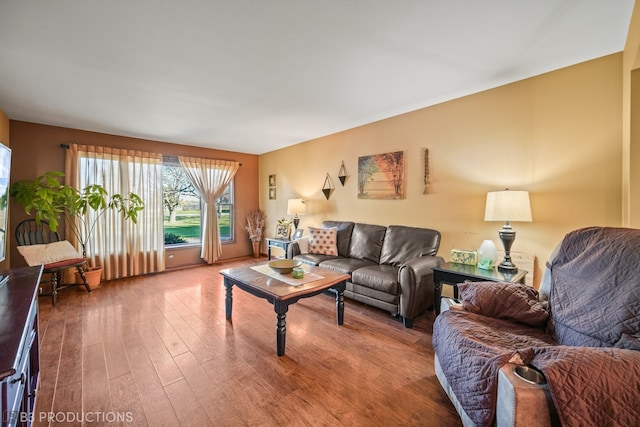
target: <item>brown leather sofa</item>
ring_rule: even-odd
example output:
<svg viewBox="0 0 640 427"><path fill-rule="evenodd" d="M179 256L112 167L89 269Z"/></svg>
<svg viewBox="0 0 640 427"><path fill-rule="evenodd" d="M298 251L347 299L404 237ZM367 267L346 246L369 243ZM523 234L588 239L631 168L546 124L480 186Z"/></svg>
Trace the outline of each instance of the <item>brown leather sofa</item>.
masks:
<svg viewBox="0 0 640 427"><path fill-rule="evenodd" d="M436 255L440 244L440 233L435 230L395 225L384 226L343 221L323 221L322 228L337 228L337 242L338 256L308 253L301 253L297 240L289 245L287 257L332 270L350 274L351 278L347 283L345 296L369 305L388 311L394 315L400 316L405 327L411 328L416 317L433 305L434 301L433 267L440 265L444 260Z"/></svg>

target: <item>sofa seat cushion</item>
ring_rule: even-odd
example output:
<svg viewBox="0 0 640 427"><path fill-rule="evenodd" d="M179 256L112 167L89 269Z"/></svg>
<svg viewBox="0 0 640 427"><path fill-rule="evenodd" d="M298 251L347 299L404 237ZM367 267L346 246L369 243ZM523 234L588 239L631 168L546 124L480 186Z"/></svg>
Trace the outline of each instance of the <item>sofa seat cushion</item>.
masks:
<svg viewBox="0 0 640 427"><path fill-rule="evenodd" d="M342 257L320 254L314 254L309 253L305 254L301 254L297 255L292 259L300 261L304 263L316 266L325 261L335 259L341 258Z"/></svg>
<svg viewBox="0 0 640 427"><path fill-rule="evenodd" d="M370 261L352 258L334 258L321 262L319 266L325 268L338 272L343 273L350 274L354 271L361 268L371 266L376 264Z"/></svg>
<svg viewBox="0 0 640 427"><path fill-rule="evenodd" d="M399 295L395 295L380 291L363 285L355 284L351 282L347 282L345 295L364 303L370 305L376 306L389 311L392 313L398 313Z"/></svg>
<svg viewBox="0 0 640 427"><path fill-rule="evenodd" d="M398 295L399 289L398 268L390 265L376 265L357 269L352 274L352 282L363 286L389 294Z"/></svg>

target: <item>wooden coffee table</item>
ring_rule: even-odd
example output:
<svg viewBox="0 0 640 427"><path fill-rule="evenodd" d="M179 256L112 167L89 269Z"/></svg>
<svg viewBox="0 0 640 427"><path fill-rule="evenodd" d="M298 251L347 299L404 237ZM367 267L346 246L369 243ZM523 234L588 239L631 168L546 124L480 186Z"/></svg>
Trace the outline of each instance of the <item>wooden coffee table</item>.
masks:
<svg viewBox="0 0 640 427"><path fill-rule="evenodd" d="M308 273L312 273L322 277L316 280L296 286L291 285L276 278L247 267L233 268L221 270L220 274L224 276L224 285L226 289L225 307L227 320L231 320L233 297L232 291L234 285L243 290L255 296L265 299L273 304L277 317L276 335L278 356L283 356L285 352L286 334L286 316L289 306L301 299L311 297L333 288L336 292L336 306L337 324L342 326L344 318L344 293L349 275L317 267L308 265L304 266L306 278Z"/></svg>

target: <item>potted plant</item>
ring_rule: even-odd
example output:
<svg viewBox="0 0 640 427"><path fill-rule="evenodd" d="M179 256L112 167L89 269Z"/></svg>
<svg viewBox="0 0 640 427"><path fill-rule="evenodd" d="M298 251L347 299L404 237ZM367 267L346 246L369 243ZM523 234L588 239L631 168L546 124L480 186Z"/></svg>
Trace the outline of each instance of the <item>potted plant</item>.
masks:
<svg viewBox="0 0 640 427"><path fill-rule="evenodd" d="M245 230L249 233L249 238L252 243L253 249L253 254L256 258L260 256L260 246L263 239L263 236L266 223L266 215L261 209L256 209L248 212L246 219L246 223Z"/></svg>
<svg viewBox="0 0 640 427"><path fill-rule="evenodd" d="M49 228L53 231L57 231L60 219L64 216L66 225L76 237L82 249L82 254L86 259L86 246L94 230L98 220L107 210L114 210L120 212L123 217L136 223L138 213L145 207L142 200L136 193L130 193L125 197L119 194L109 195L103 186L95 184L90 185L80 190L60 183L59 179L65 175L60 172L52 171L38 177L34 180L24 180L18 181L10 186L10 194L13 199L22 206L27 214L33 214L37 223L44 220L49 223ZM89 220L86 215L90 210L95 214ZM98 269L101 275L102 268L90 265L90 269ZM98 275L98 287L100 276Z"/></svg>

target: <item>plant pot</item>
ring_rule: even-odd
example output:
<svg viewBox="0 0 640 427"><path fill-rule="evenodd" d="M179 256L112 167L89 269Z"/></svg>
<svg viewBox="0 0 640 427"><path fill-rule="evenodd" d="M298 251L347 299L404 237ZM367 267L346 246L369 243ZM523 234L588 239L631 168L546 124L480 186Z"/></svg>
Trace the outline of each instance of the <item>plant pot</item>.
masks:
<svg viewBox="0 0 640 427"><path fill-rule="evenodd" d="M253 256L256 258L260 257L260 246L261 246L259 241L257 242L253 241L252 243L253 251Z"/></svg>
<svg viewBox="0 0 640 427"><path fill-rule="evenodd" d="M84 270L85 277L89 286L89 289L92 291L101 287L101 277L103 269L102 267L89 267ZM76 279L76 283L80 285L85 286L78 272L75 272Z"/></svg>

